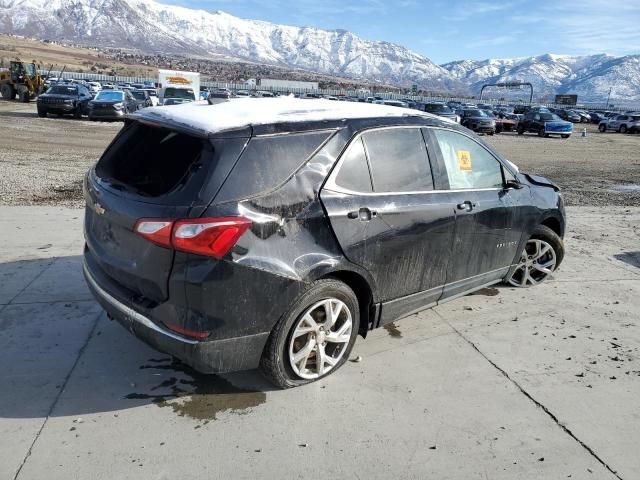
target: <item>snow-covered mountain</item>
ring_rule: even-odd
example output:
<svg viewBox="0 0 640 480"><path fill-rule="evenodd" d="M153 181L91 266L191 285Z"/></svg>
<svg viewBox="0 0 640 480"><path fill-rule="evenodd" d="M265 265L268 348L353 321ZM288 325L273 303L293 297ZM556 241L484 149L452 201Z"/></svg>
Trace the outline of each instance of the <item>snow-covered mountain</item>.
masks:
<svg viewBox="0 0 640 480"><path fill-rule="evenodd" d="M344 77L405 86L415 83L424 88L477 93L483 84L516 79L533 83L536 94L577 93L582 100L603 100L612 87L612 98L640 99L640 55L617 57L598 55L580 57L548 54L534 57L482 61L462 60L438 66L427 58L402 46L386 42L365 40L345 30L324 30L312 27L296 27L238 18L222 12L211 12L161 4L153 0L0 0L0 32L89 45L136 49L143 52L187 55L193 57L221 58L279 65Z"/></svg>
<svg viewBox="0 0 640 480"><path fill-rule="evenodd" d="M415 83L428 88L457 88L457 83L448 72L424 57L402 46L380 41L368 41L344 30L326 30L310 27L285 26L262 21L241 19L222 12L210 12L160 4L152 0L0 0L0 32L76 42L91 45L138 49L145 52L186 54L194 56L220 56L263 63L278 64L328 74L380 82L404 85Z"/></svg>
<svg viewBox="0 0 640 480"><path fill-rule="evenodd" d="M547 54L533 57L510 59L489 59L480 61L468 60L454 61L441 66L446 69L457 79L470 86L472 91L478 92L483 84L517 80L533 83L535 94L551 96L557 93L576 93L581 99L598 100L606 99L611 87L612 98L640 100L640 55L630 55L622 57L615 57L607 55L574 56Z"/></svg>

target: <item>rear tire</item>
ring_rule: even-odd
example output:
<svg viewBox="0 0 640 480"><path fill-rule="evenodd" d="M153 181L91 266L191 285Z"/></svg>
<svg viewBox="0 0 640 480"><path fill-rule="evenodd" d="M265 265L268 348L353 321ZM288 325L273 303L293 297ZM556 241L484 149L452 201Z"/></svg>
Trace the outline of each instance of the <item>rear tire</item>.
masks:
<svg viewBox="0 0 640 480"><path fill-rule="evenodd" d="M600 124L598 128L598 129L601 133L605 133L606 131L606 126L604 124Z"/></svg>
<svg viewBox="0 0 640 480"><path fill-rule="evenodd" d="M73 116L75 117L73 118L80 119L82 116L82 110L81 106L78 106L74 111Z"/></svg>
<svg viewBox="0 0 640 480"><path fill-rule="evenodd" d="M543 224L535 228L524 249L519 260L518 266L509 278L505 279L505 283L517 287L528 287L536 285L547 279L549 275L559 267L564 257L564 249L563 240L551 229ZM543 250L547 248L548 246L549 250Z"/></svg>
<svg viewBox="0 0 640 480"><path fill-rule="evenodd" d="M284 389L303 385L324 378L339 369L347 360L357 337L360 316L358 300L352 289L342 282L334 279L322 279L313 283L310 288L297 299L272 330L264 349L260 363L260 368L264 376L276 386ZM328 322L327 308L338 314L331 326ZM307 351L306 355L297 360L296 354ZM332 341L339 338L343 341Z"/></svg>
<svg viewBox="0 0 640 480"><path fill-rule="evenodd" d="M518 135L522 135L526 132L525 131L524 127L518 126L517 129L517 133Z"/></svg>
<svg viewBox="0 0 640 480"><path fill-rule="evenodd" d="M20 91L19 96L19 101L23 103L28 103L30 100L29 92L25 89L25 90Z"/></svg>
<svg viewBox="0 0 640 480"><path fill-rule="evenodd" d="M562 137L560 138L567 139L571 136L568 134L564 134L560 136Z"/></svg>

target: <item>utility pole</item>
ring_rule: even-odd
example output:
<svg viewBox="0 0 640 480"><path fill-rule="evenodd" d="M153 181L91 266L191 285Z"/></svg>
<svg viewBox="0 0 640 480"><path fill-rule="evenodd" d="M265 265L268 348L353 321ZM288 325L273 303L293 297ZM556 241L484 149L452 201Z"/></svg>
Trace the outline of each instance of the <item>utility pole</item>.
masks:
<svg viewBox="0 0 640 480"><path fill-rule="evenodd" d="M606 104L606 108L608 108L611 94L612 90L612 87L610 87L608 94L608 96Z"/></svg>

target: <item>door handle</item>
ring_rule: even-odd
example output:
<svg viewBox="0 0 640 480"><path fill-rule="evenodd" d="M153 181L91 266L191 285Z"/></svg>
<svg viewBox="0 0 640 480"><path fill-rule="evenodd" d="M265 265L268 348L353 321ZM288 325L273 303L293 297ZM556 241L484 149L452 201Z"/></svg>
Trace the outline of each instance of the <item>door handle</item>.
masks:
<svg viewBox="0 0 640 480"><path fill-rule="evenodd" d="M469 212L473 210L477 205L478 204L469 201L465 201L457 205L457 209L459 210L463 210Z"/></svg>
<svg viewBox="0 0 640 480"><path fill-rule="evenodd" d="M361 221L370 221L372 218L377 216L377 212L366 207L363 207L356 211L352 211L347 213L347 217L350 219L358 219Z"/></svg>

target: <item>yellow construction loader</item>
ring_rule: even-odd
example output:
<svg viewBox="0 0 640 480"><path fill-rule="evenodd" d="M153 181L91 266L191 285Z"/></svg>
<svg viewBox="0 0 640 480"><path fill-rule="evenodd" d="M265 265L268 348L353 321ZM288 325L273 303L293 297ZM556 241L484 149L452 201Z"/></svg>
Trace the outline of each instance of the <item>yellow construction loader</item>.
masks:
<svg viewBox="0 0 640 480"><path fill-rule="evenodd" d="M0 71L0 94L4 100L12 100L18 97L19 101L26 103L35 98L44 90L44 80L38 72L35 62L29 63L17 61L11 61L9 69Z"/></svg>

